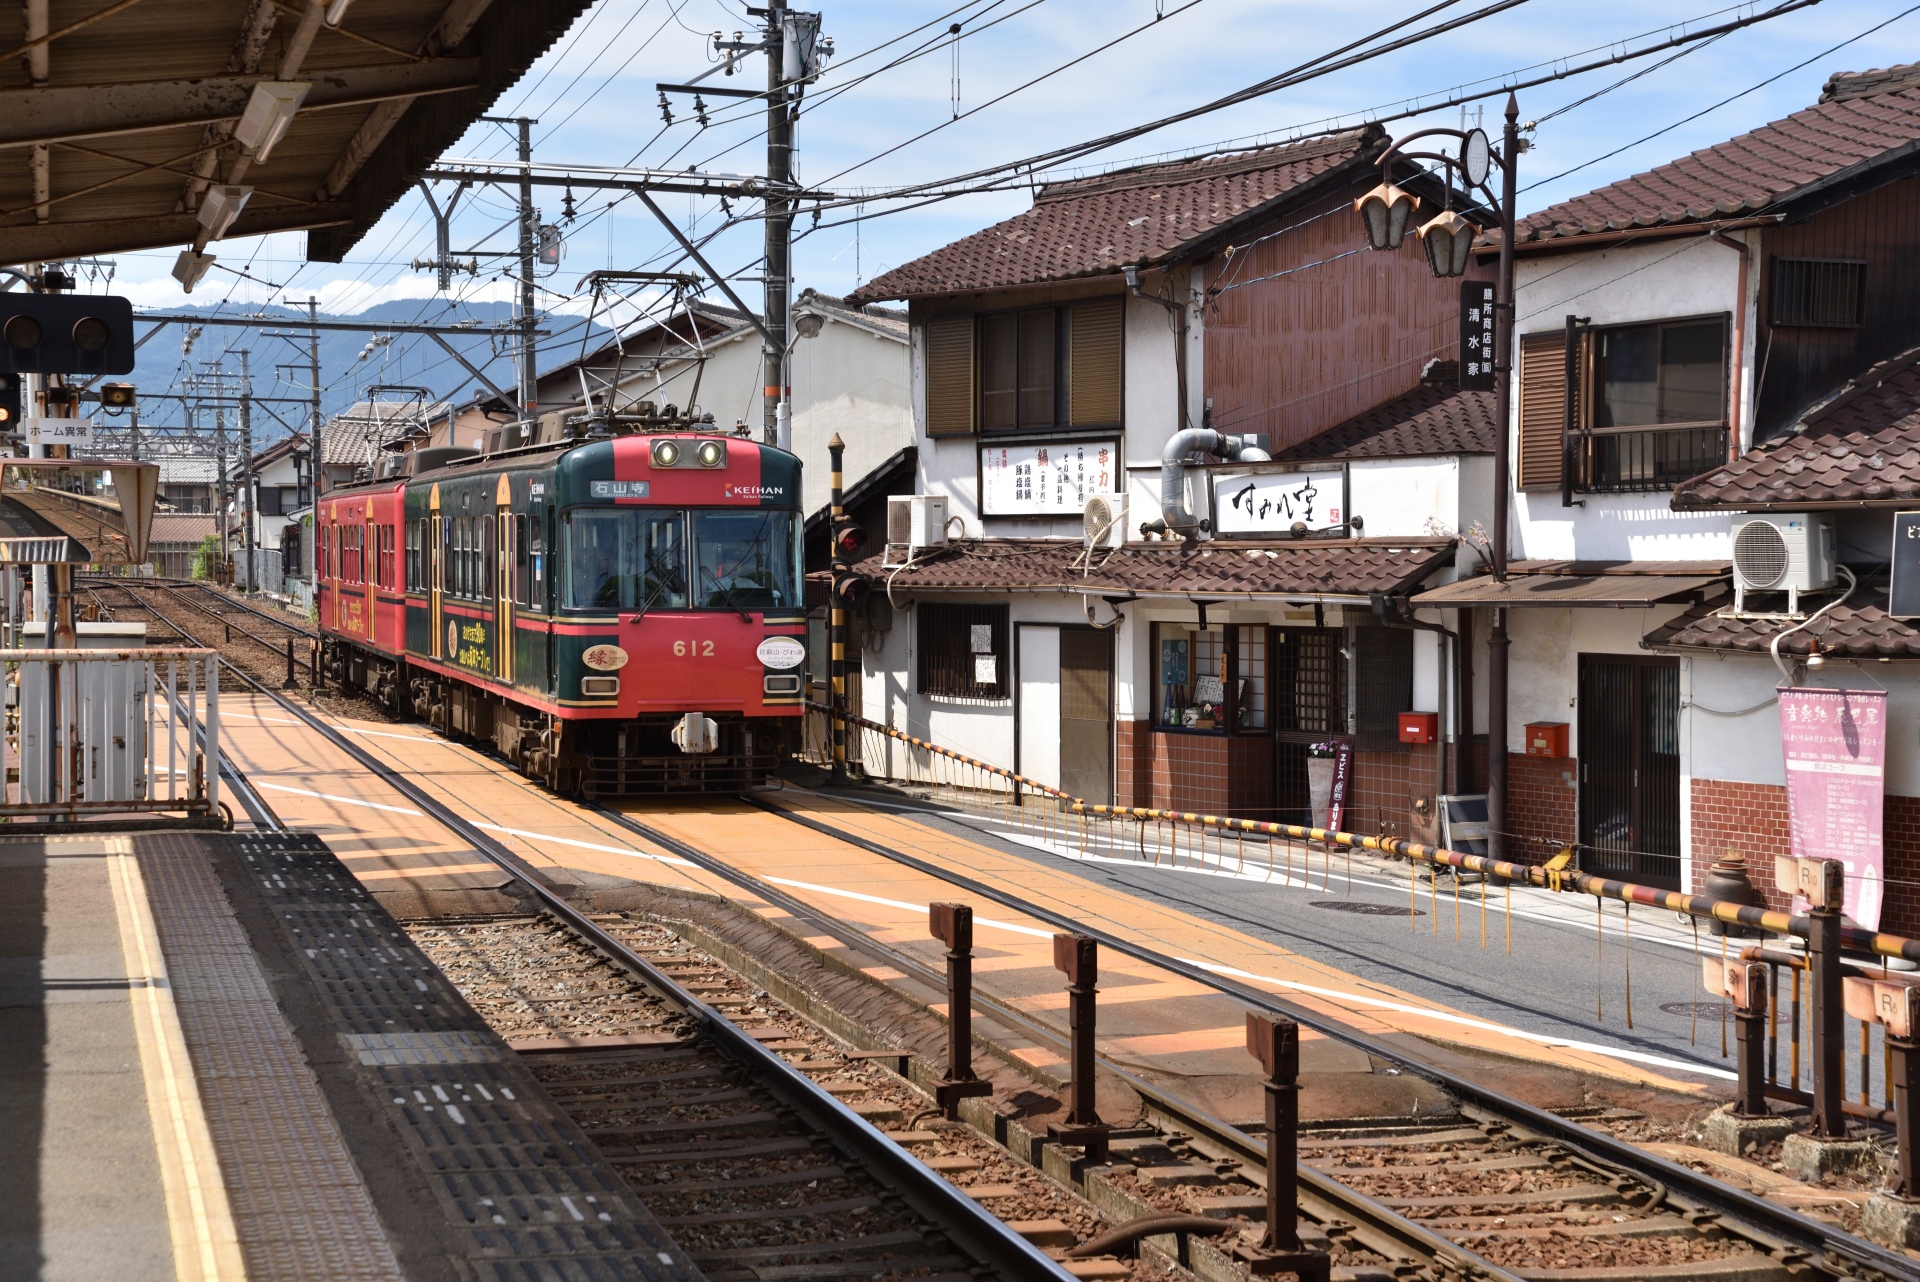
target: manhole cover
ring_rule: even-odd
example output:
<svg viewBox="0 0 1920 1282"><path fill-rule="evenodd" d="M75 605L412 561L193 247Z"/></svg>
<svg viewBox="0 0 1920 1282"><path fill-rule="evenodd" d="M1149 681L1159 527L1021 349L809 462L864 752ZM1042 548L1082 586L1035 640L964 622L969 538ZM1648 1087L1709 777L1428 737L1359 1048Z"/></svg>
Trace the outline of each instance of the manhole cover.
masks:
<svg viewBox="0 0 1920 1282"><path fill-rule="evenodd" d="M1310 901L1310 906L1361 915L1386 916L1425 915L1424 910L1402 908L1397 906L1360 901L1346 900L1332 900L1330 901Z"/></svg>
<svg viewBox="0 0 1920 1282"><path fill-rule="evenodd" d="M1663 1004L1659 1007L1663 1012L1677 1016L1717 1021L1734 1013L1731 1008L1722 1003L1712 1002L1672 1002Z"/></svg>

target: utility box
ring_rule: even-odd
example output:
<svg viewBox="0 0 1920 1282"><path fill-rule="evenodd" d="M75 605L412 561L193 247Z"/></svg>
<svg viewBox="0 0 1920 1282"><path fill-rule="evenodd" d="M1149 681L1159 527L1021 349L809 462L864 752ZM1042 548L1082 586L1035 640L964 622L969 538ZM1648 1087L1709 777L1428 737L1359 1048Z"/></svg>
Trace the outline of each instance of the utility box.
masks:
<svg viewBox="0 0 1920 1282"><path fill-rule="evenodd" d="M1565 758L1569 756L1568 722L1543 722L1539 723L1528 723L1525 727L1525 755L1553 758Z"/></svg>
<svg viewBox="0 0 1920 1282"><path fill-rule="evenodd" d="M62 717L55 718L49 704L48 668L44 663L21 663L18 674L20 786L23 803L52 802L57 781L69 771L77 772L80 794L86 802L123 802L143 800L148 794L146 729L151 692L146 664L138 660L104 660L97 663L63 663ZM145 647L145 624L82 621L76 625L77 649L112 651ZM80 751L49 774L54 761L48 745L64 745L65 734L61 722L78 730ZM44 648L47 625L37 621L22 626L23 649Z"/></svg>
<svg viewBox="0 0 1920 1282"><path fill-rule="evenodd" d="M1415 744L1426 744L1435 742L1438 737L1438 714L1434 712L1400 712L1398 716L1398 738L1400 743Z"/></svg>

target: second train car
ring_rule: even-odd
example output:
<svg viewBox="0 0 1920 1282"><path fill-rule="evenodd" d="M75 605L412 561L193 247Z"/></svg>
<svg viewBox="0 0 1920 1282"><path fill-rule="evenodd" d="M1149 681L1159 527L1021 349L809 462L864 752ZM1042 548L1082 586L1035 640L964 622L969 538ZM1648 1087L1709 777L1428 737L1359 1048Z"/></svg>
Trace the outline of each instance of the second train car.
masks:
<svg viewBox="0 0 1920 1282"><path fill-rule="evenodd" d="M806 677L799 459L743 437L677 432L628 434L492 453L431 448L395 460L400 475L330 490L316 505L315 573L324 673L450 735L488 745L525 773L560 791L602 795L650 791L737 790L760 781L797 747Z"/></svg>

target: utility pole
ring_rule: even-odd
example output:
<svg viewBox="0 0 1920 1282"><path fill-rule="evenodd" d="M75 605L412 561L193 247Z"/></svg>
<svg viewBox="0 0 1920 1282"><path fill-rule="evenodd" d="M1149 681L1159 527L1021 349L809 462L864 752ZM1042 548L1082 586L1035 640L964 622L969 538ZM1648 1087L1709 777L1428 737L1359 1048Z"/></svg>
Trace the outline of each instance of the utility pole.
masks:
<svg viewBox="0 0 1920 1282"><path fill-rule="evenodd" d="M241 501L243 526L242 545L245 557L246 569L244 590L250 593L258 591L255 516L255 491L252 457L253 451L250 416L251 409L249 355L248 349L240 349L239 354L242 368L239 401L239 427L242 462L242 492Z"/></svg>
<svg viewBox="0 0 1920 1282"><path fill-rule="evenodd" d="M535 349L537 322L535 310L534 264L537 243L537 214L533 205L533 190L531 128L539 122L533 118L482 117L486 122L515 125L517 129L519 170L519 232L518 251L520 282L519 314L517 320L520 333L518 388L521 417L531 420L537 413L536 353Z"/></svg>
<svg viewBox="0 0 1920 1282"><path fill-rule="evenodd" d="M308 502L318 503L323 473L322 435L323 427L318 350L317 301L311 294L308 301L309 319L308 350L310 379L311 421L309 450L310 456L308 471L311 482L311 495Z"/></svg>
<svg viewBox="0 0 1920 1282"><path fill-rule="evenodd" d="M787 349L792 202L786 195L791 173L793 129L784 61L787 12L784 0L770 0L767 12L767 170L768 194L765 204L765 275L763 317L767 338L764 354L763 438L767 444L777 444L777 424L787 379Z"/></svg>

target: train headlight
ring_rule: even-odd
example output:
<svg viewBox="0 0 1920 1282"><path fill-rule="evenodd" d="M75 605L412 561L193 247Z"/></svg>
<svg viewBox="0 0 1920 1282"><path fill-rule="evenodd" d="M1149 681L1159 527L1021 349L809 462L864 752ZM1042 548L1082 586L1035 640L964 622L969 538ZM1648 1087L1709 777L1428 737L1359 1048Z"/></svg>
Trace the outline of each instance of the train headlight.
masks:
<svg viewBox="0 0 1920 1282"><path fill-rule="evenodd" d="M681 450L679 444L672 440L657 440L652 446L652 461L655 467L668 468L676 466L680 458Z"/></svg>
<svg viewBox="0 0 1920 1282"><path fill-rule="evenodd" d="M715 468L723 466L726 461L726 451L724 443L716 440L709 440L701 443L696 452L697 460L702 467Z"/></svg>

